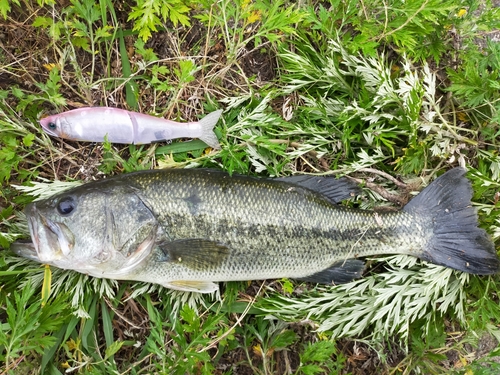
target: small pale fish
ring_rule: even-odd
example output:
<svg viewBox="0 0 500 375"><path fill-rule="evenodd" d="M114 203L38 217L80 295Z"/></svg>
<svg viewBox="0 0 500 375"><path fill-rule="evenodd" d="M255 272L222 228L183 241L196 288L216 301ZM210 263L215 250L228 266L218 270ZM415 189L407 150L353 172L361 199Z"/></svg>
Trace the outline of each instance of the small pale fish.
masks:
<svg viewBox="0 0 500 375"><path fill-rule="evenodd" d="M157 117L116 108L104 107L83 107L40 119L40 123L44 131L52 136L75 141L103 142L106 136L111 143L132 144L144 144L180 138L197 138L203 141L212 148L221 148L213 129L222 114L221 110L212 112L200 121L181 123Z"/></svg>
<svg viewBox="0 0 500 375"><path fill-rule="evenodd" d="M299 176L269 179L235 175L231 176L219 171L199 169L150 170L121 175L83 185L28 205L25 210L33 243L16 242L11 247L18 254L34 260L97 277L157 283L172 289L209 293L217 290L220 281L292 278L318 283L344 283L361 277L365 263L359 258L380 254L408 254L433 263L472 274L494 274L499 271L500 263L493 244L484 230L478 228L476 212L471 204L472 188L463 168L455 168L435 180L398 212L377 212L347 208L337 203L356 192L357 187L346 180L329 177Z"/></svg>

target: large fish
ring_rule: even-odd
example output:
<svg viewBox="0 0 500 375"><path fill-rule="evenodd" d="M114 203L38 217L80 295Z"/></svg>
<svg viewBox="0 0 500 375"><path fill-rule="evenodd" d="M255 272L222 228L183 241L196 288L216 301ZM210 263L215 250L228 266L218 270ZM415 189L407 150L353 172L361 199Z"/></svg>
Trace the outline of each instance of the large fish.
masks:
<svg viewBox="0 0 500 375"><path fill-rule="evenodd" d="M46 117L40 120L41 127L49 135L75 141L103 142L106 136L111 143L134 144L145 144L179 138L199 138L212 148L221 148L213 129L222 113L221 109L211 113L198 122L181 123L157 117L110 107L85 107Z"/></svg>
<svg viewBox="0 0 500 375"><path fill-rule="evenodd" d="M350 195L353 187L345 180L305 176L270 179L262 179L243 176L230 176L223 172L199 169L142 171L118 176L82 185L26 207L32 241L32 245L19 242L12 245L16 253L37 261L99 277L157 283L169 288L187 291L212 292L219 288L214 282L236 280L250 280L287 277L322 283L344 283L361 276L364 266L363 261L355 258L379 254L408 254L440 265L475 274L493 274L498 272L500 264L493 244L484 230L477 227L477 216L470 202L472 189L463 169L455 168L440 176L399 212L377 212L347 208L336 203Z"/></svg>

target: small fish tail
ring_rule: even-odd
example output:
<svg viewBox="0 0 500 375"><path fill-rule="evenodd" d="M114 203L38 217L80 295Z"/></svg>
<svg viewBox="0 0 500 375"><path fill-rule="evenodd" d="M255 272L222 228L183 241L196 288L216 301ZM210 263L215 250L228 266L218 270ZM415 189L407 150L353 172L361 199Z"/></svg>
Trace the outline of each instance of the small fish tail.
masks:
<svg viewBox="0 0 500 375"><path fill-rule="evenodd" d="M470 181L464 176L466 172L464 168L454 168L438 178L407 204L403 210L417 217L424 218L432 233L423 252L419 257L424 260L468 273L487 275L497 273L500 269L500 262L493 243L485 231L478 227L477 214L471 203L472 189Z"/></svg>
<svg viewBox="0 0 500 375"><path fill-rule="evenodd" d="M213 130L220 117L222 113L222 110L218 110L209 114L199 121L200 128L202 133L199 139L205 142L209 146L218 150L220 147L217 137Z"/></svg>

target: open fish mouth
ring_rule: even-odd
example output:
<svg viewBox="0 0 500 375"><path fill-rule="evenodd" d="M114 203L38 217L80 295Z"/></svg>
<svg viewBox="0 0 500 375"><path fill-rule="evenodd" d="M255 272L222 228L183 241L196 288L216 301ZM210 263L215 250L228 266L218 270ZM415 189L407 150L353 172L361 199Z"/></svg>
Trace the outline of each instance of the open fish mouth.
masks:
<svg viewBox="0 0 500 375"><path fill-rule="evenodd" d="M69 255L74 245L75 241L74 236L65 224L53 221L40 214L33 205L31 208L28 208L29 214L28 224L32 240L30 244L24 242L20 242L12 249L20 255L27 254L28 258L36 260L43 263L49 263Z"/></svg>
<svg viewBox="0 0 500 375"><path fill-rule="evenodd" d="M11 244L10 249L15 253L20 256L39 262L41 261L38 255L39 244L39 240L37 226L35 217L29 216L28 219L28 225L31 237L31 240L22 239L18 240Z"/></svg>
<svg viewBox="0 0 500 375"><path fill-rule="evenodd" d="M44 131L45 132L49 135L54 137L58 137L58 134L57 134L53 131L49 129L47 125L41 122L42 128Z"/></svg>
<svg viewBox="0 0 500 375"><path fill-rule="evenodd" d="M11 250L18 255L34 261L40 261L37 253L35 245L32 241L28 240L18 240L11 244Z"/></svg>
<svg viewBox="0 0 500 375"><path fill-rule="evenodd" d="M56 223L35 212L37 214L29 218L28 223L32 240L17 240L11 246L11 250L16 254L41 263L50 263L65 257L69 255L74 245L74 236L63 223Z"/></svg>

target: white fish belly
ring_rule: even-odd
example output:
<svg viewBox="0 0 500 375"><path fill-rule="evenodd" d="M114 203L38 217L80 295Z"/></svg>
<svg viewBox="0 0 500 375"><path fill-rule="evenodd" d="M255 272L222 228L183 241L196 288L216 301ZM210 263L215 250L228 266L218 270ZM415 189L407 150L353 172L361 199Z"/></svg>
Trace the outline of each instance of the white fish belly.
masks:
<svg viewBox="0 0 500 375"><path fill-rule="evenodd" d="M102 142L106 136L109 141L113 143L133 143L134 137L134 131L132 122L127 111L113 108L90 108L81 110L76 113L74 111L67 120L70 125L71 131L71 136L79 140L98 142Z"/></svg>
<svg viewBox="0 0 500 375"><path fill-rule="evenodd" d="M180 138L196 138L200 136L199 126L197 122L191 123L180 123L162 118L141 114L134 114L136 125L137 123L137 129L136 138L134 139L134 143L139 144L146 144L148 143Z"/></svg>

